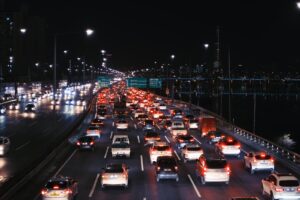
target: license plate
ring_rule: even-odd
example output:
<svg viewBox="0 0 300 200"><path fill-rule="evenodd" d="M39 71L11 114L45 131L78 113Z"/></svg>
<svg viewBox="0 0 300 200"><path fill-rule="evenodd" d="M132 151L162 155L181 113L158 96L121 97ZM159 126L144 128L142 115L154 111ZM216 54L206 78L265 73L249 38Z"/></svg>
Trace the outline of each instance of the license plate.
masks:
<svg viewBox="0 0 300 200"><path fill-rule="evenodd" d="M164 171L171 171L171 169L164 169Z"/></svg>
<svg viewBox="0 0 300 200"><path fill-rule="evenodd" d="M56 193L51 193L51 196L59 196L59 194L55 192Z"/></svg>

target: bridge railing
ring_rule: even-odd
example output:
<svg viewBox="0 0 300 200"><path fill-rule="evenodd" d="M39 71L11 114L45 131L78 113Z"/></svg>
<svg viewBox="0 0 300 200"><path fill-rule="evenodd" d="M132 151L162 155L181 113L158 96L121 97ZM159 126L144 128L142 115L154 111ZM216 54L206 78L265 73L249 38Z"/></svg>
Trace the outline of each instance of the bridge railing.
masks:
<svg viewBox="0 0 300 200"><path fill-rule="evenodd" d="M226 121L227 120L213 112L201 107L193 105L183 101L177 100L173 100L178 104L186 105L190 108L195 110L196 109L200 110L201 112L212 116L216 118L218 122L218 126L228 133L236 137L245 143L251 146L256 148L256 149L265 151L271 154L283 163L287 165L291 169L299 175L300 175L300 154L297 153L266 139L251 132L241 128Z"/></svg>

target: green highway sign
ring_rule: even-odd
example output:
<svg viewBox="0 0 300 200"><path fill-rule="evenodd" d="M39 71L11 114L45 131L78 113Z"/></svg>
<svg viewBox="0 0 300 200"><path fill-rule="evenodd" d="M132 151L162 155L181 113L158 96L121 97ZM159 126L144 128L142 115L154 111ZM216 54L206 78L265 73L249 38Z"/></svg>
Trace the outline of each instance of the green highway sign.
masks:
<svg viewBox="0 0 300 200"><path fill-rule="evenodd" d="M149 78L149 88L162 88L162 79L158 78Z"/></svg>
<svg viewBox="0 0 300 200"><path fill-rule="evenodd" d="M147 88L147 78L128 78L126 79L127 87L145 88Z"/></svg>
<svg viewBox="0 0 300 200"><path fill-rule="evenodd" d="M111 78L107 76L99 76L98 79L99 86L102 88L103 87L109 87L110 85Z"/></svg>

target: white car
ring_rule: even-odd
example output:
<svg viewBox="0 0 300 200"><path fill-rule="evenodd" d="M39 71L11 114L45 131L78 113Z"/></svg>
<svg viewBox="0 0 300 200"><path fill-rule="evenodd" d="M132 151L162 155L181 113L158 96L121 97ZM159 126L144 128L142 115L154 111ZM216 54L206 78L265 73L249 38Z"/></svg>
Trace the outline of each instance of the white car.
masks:
<svg viewBox="0 0 300 200"><path fill-rule="evenodd" d="M291 174L272 173L272 174L262 180L262 189L263 195L267 195L272 199L300 199L300 188L299 181L296 177Z"/></svg>
<svg viewBox="0 0 300 200"><path fill-rule="evenodd" d="M6 154L9 150L10 146L10 142L9 138L5 137L0 137L0 155L2 155L2 156Z"/></svg>
<svg viewBox="0 0 300 200"><path fill-rule="evenodd" d="M171 127L172 129L181 128L185 128L184 122L181 120L172 120L172 124Z"/></svg>
<svg viewBox="0 0 300 200"><path fill-rule="evenodd" d="M217 143L216 142L215 148L216 146L216 151L224 155L226 155L240 157L241 152L241 148L240 143L236 140L230 137L228 137L221 140Z"/></svg>
<svg viewBox="0 0 300 200"><path fill-rule="evenodd" d="M42 200L70 200L75 199L78 193L78 182L68 177L54 177L48 181L44 187L41 192Z"/></svg>
<svg viewBox="0 0 300 200"><path fill-rule="evenodd" d="M126 189L128 186L128 179L129 179L128 175L128 170L129 168L124 164L108 164L103 170L102 174L101 175L101 187L104 188L107 186L124 186Z"/></svg>
<svg viewBox="0 0 300 200"><path fill-rule="evenodd" d="M197 162L196 167L196 175L201 178L201 182L203 185L207 182L225 182L225 184L229 184L230 174L230 169L228 164L226 160L221 158L207 158L203 155L202 155Z"/></svg>
<svg viewBox="0 0 300 200"><path fill-rule="evenodd" d="M244 161L245 167L249 169L252 175L255 171L264 170L272 171L270 172L273 173L275 167L274 166L274 159L269 155L264 152L258 153L250 152L244 156Z"/></svg>
<svg viewBox="0 0 300 200"><path fill-rule="evenodd" d="M116 129L121 130L127 130L129 126L128 122L125 120L121 120L117 121L115 125L116 125Z"/></svg>
<svg viewBox="0 0 300 200"><path fill-rule="evenodd" d="M145 115L145 113L143 111L139 110L137 110L134 114L134 118L136 118L140 115Z"/></svg>
<svg viewBox="0 0 300 200"><path fill-rule="evenodd" d="M91 125L93 126L89 126L86 132L86 136L89 136L94 137L98 139L101 137L101 131L99 126L97 126Z"/></svg>
<svg viewBox="0 0 300 200"><path fill-rule="evenodd" d="M158 106L159 110L167 110L167 106L165 104L161 104Z"/></svg>
<svg viewBox="0 0 300 200"><path fill-rule="evenodd" d="M114 135L113 137L112 144L119 143L125 143L130 144L129 138L128 135Z"/></svg>
<svg viewBox="0 0 300 200"><path fill-rule="evenodd" d="M150 148L149 152L150 156L150 160L151 164L155 163L156 162L158 157L161 156L172 156L172 150L170 146L165 142L154 142Z"/></svg>
<svg viewBox="0 0 300 200"><path fill-rule="evenodd" d="M128 143L124 142L117 142L116 140L116 142L112 144L111 149L112 156L113 158L117 157L124 156L127 158L130 158L131 151L130 146Z"/></svg>
<svg viewBox="0 0 300 200"><path fill-rule="evenodd" d="M197 144L188 144L184 146L181 150L181 154L183 158L184 162L195 160L199 159L203 154L203 149Z"/></svg>
<svg viewBox="0 0 300 200"><path fill-rule="evenodd" d="M194 120L189 120L188 125L189 129L198 129L199 128L199 124L197 119L192 119Z"/></svg>

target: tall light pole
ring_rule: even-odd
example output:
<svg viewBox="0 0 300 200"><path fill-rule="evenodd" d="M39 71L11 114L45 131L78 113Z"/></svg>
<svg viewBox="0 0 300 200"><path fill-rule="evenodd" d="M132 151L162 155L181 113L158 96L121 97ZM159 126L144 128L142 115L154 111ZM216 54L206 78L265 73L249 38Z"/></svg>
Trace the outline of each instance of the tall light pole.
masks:
<svg viewBox="0 0 300 200"><path fill-rule="evenodd" d="M300 2L297 2L296 4L298 9L300 9Z"/></svg>

